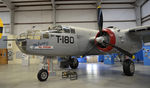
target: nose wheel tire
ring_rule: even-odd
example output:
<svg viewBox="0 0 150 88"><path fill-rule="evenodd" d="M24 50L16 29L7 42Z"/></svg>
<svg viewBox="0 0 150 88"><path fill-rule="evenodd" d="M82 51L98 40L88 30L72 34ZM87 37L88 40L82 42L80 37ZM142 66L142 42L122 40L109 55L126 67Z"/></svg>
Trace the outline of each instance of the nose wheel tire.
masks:
<svg viewBox="0 0 150 88"><path fill-rule="evenodd" d="M135 66L133 61L129 59L126 59L123 63L123 71L125 75L129 76L133 76L135 71Z"/></svg>
<svg viewBox="0 0 150 88"><path fill-rule="evenodd" d="M48 71L44 69L42 69L38 72L37 77L39 81L46 81L49 75L48 76Z"/></svg>
<svg viewBox="0 0 150 88"><path fill-rule="evenodd" d="M73 69L77 69L78 67L79 62L78 61L76 58L71 58L70 61L70 67Z"/></svg>

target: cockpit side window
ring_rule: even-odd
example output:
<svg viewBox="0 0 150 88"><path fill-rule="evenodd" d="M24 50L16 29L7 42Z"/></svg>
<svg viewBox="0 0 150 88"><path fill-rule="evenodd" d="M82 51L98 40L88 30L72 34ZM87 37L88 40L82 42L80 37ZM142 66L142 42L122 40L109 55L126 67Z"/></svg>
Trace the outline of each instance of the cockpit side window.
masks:
<svg viewBox="0 0 150 88"><path fill-rule="evenodd" d="M70 30L68 29L64 29L64 33L70 33Z"/></svg>
<svg viewBox="0 0 150 88"><path fill-rule="evenodd" d="M44 33L43 36L43 38L48 39L49 39L49 33Z"/></svg>
<svg viewBox="0 0 150 88"><path fill-rule="evenodd" d="M71 29L73 28L69 29L71 30L71 33L75 34L75 29Z"/></svg>

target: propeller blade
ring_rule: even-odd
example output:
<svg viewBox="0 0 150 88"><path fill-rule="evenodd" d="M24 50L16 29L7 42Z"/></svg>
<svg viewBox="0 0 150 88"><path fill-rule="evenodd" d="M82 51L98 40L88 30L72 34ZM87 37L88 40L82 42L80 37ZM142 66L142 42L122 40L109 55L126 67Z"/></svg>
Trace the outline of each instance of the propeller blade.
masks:
<svg viewBox="0 0 150 88"><path fill-rule="evenodd" d="M103 15L101 7L101 0L98 0L97 7L97 16L98 26L100 34L100 37L102 35L103 23Z"/></svg>
<svg viewBox="0 0 150 88"><path fill-rule="evenodd" d="M135 56L129 52L117 46L107 43L104 41L104 43L109 45L115 48L122 53L128 56L133 59L135 58Z"/></svg>

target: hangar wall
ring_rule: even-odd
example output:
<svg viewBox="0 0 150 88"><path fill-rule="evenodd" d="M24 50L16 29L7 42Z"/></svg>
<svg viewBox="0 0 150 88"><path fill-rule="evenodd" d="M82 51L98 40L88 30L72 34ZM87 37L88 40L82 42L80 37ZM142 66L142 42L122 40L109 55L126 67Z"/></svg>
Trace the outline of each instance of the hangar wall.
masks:
<svg viewBox="0 0 150 88"><path fill-rule="evenodd" d="M59 24L70 26L76 26L91 29L97 29L97 16L96 5L92 5L57 5L56 10L56 23ZM31 30L34 25L35 27L35 29L43 30L47 29L50 24L52 24L52 10L51 6L32 6L28 7L17 7L15 11L15 21L14 32L15 34L19 34L28 30ZM107 27L111 25L118 27L122 29L134 27L136 26L135 17L135 13L133 5L129 4L121 4L123 5L117 4L112 5L110 4L105 4L103 5L102 5L104 17L104 27ZM9 29L9 25L10 23L9 19L11 18L7 18L5 17L9 17L9 12L0 12L1 13L0 16L4 21L6 29ZM3 16L4 15L6 16Z"/></svg>
<svg viewBox="0 0 150 88"><path fill-rule="evenodd" d="M3 35L5 35L8 30L9 32L10 26L9 27L10 22L10 12L6 12L8 11L4 12L6 11L2 12L4 11L0 12L0 18L2 19L4 26L4 28L5 32L4 30Z"/></svg>
<svg viewBox="0 0 150 88"><path fill-rule="evenodd" d="M57 17L56 17L58 22L60 23L58 24L62 24L69 25L78 26L91 29L97 29L97 21L96 23L97 17L97 13L96 9L84 9L80 10L58 10L57 13ZM111 25L118 26L116 27L123 28L134 27L135 25L135 18L134 9L131 8L129 9L126 8L126 5L123 6L125 6L124 9L117 9L122 7L117 6L119 7L116 8L112 7L113 6L108 5L107 9L105 5L103 5L104 22L104 27L107 27ZM68 9L72 7L65 6L61 6L62 9L62 7L64 8L68 8ZM95 8L95 6L89 5L88 8ZM82 6L82 8L88 7L86 6ZM114 8L115 9L108 9L110 8ZM74 7L78 7L80 6L76 6Z"/></svg>
<svg viewBox="0 0 150 88"><path fill-rule="evenodd" d="M59 5L56 9L56 23L59 24L65 25L82 27L92 29L97 29L97 21L96 23L97 17L97 12L95 8L97 6L93 5L75 5L71 6L67 5ZM52 10L44 10L47 9L51 9L51 7L44 7L44 9L40 7L36 7L36 8L37 9L41 9L41 11L37 10L36 11L35 8L32 8L34 10L30 11L29 12L30 7L26 9L21 7L17 9L21 10L15 13L15 33L18 34L19 30L24 30L20 32L32 29L32 25L33 27L35 25L37 29L45 29L49 26L50 22L52 25ZM112 9L108 9L110 8L114 8L109 6L109 7L104 6L106 7L103 9L104 17L104 27L106 27L112 25L116 26L120 28L127 28L136 26L135 19L135 14L134 10L130 4L130 7L128 10L127 7L129 6L128 4L123 6L125 7L122 9L117 9L121 7L117 6L119 7ZM24 11L20 11L22 10L24 10Z"/></svg>
<svg viewBox="0 0 150 88"><path fill-rule="evenodd" d="M142 9L142 23L143 27L145 25L150 25L150 0L148 0L147 3L144 4L141 9ZM150 41L149 43L145 43L144 45L150 45Z"/></svg>
<svg viewBox="0 0 150 88"><path fill-rule="evenodd" d="M148 2L143 5L142 8L142 25L150 25L150 0L148 0Z"/></svg>

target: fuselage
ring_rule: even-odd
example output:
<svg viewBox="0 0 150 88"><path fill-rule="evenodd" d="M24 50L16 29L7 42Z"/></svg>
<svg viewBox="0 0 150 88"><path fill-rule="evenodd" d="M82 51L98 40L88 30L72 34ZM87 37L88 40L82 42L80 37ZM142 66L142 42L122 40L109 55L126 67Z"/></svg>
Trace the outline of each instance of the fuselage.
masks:
<svg viewBox="0 0 150 88"><path fill-rule="evenodd" d="M93 52L88 52L89 49L95 46L89 42L90 38L95 36L98 32L97 30L88 30L80 28L72 28L72 33L70 29L68 29L69 31L64 32L64 31L59 33L55 32L44 32L39 35L40 38L27 38L23 41L16 41L16 43L21 51L27 54L35 55L58 56L78 56L88 54L96 54L101 53L97 50ZM37 37L36 35L35 37Z"/></svg>
<svg viewBox="0 0 150 88"><path fill-rule="evenodd" d="M74 56L91 55L97 55L109 53L118 53L118 51L117 50L113 48L113 49L107 52L103 52L102 50L99 50L95 44L95 36L97 35L98 31L98 30L87 29L71 27L72 28L66 28L59 30L52 30L41 32L37 37L36 33L32 33L35 35L28 36L25 40L21 41L16 41L16 43L21 51L27 54L33 55L52 56ZM116 41L115 45L117 45L124 48L128 51L132 52L133 53L137 51L141 48L141 44L133 45L138 42L140 43L141 42L136 40L138 39L132 40L130 39L134 37L127 37L131 35L126 35L126 31L118 32L118 31L116 28L115 30L110 28L110 29L115 35ZM122 37L124 39L119 39ZM133 50L132 48L134 47L135 49ZM25 34L28 35L30 34ZM127 41L129 42L124 42Z"/></svg>

